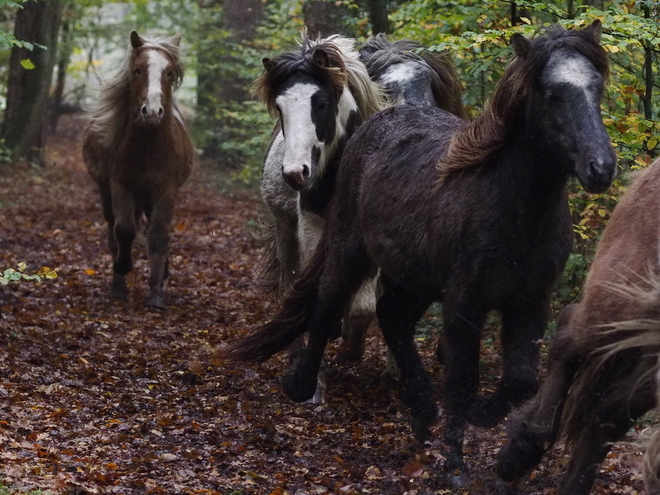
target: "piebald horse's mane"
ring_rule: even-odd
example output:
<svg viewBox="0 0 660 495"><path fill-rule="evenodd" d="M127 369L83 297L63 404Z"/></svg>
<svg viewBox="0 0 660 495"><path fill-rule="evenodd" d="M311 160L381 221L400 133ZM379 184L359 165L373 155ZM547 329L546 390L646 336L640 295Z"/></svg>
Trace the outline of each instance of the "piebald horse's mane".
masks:
<svg viewBox="0 0 660 495"><path fill-rule="evenodd" d="M429 51L422 45L412 40L406 39L391 41L382 33L368 39L366 43L360 48L360 56L369 73L374 78L381 76L388 68L397 63L414 62L428 66L431 71L431 85L434 98L438 107L445 109L462 118L466 117L461 100L461 85L454 67L448 55L444 53Z"/></svg>
<svg viewBox="0 0 660 495"><path fill-rule="evenodd" d="M575 51L586 57L606 80L609 69L609 61L606 53L599 43L600 23L595 21L593 29L573 30L566 30L560 26L551 26L543 36L531 40L531 45L525 56L516 56L508 66L496 87L491 100L486 105L483 111L474 120L457 131L452 137L446 155L436 164L440 174L440 185L452 176L463 171L477 169L484 165L492 155L502 148L521 107L530 95L535 81L545 67L551 55L558 49L567 49Z"/></svg>
<svg viewBox="0 0 660 495"><path fill-rule="evenodd" d="M103 146L110 149L114 149L126 128L129 121L130 86L132 65L139 54L146 50L156 49L160 51L170 59L173 65L174 75L173 91L181 84L184 74L184 66L179 54L178 37L171 38L151 37L143 36L144 44L135 49L129 42L128 53L117 73L109 80L102 85L98 101L90 111L91 115L90 130L101 136Z"/></svg>
<svg viewBox="0 0 660 495"><path fill-rule="evenodd" d="M301 72L321 81L326 81L339 93L347 86L355 99L361 118L365 119L371 115L388 107L389 103L382 88L370 79L368 71L359 58L359 54L355 49L355 40L336 35L314 40L309 39L306 30L303 30L300 50L287 52L272 59L264 59L267 68L255 83L255 93L266 105L271 115L276 113L275 101L278 87L295 72Z"/></svg>

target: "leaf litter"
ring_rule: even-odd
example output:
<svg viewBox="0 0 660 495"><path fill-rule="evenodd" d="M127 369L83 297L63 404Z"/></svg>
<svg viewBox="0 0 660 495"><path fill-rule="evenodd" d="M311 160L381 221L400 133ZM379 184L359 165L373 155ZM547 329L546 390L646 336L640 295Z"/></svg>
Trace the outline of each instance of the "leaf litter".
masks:
<svg viewBox="0 0 660 495"><path fill-rule="evenodd" d="M130 302L110 303L106 297L111 273L98 197L80 156L80 129L85 126L81 116L64 116L47 149L47 167L39 170L26 165L2 169L0 176L0 270L25 262L31 267L54 267L59 277L37 283L31 281L0 287L0 482L19 491L40 490L46 493L293 495L318 494L504 494L507 489L493 474L497 451L505 440L505 426L489 429L467 428L465 447L471 482L462 488L452 488L443 472L443 418L434 431L434 439L422 445L415 441L408 424L409 410L401 403L397 384L380 376L386 358L383 343L376 331L370 335L364 360L352 367L334 363L335 344L330 346L326 365L328 389L325 405L293 404L281 391L280 382L288 363L283 355L251 368L225 364L217 357L223 344L268 319L277 310L277 302L259 284L259 223L267 215L255 192L236 188L227 193L228 176L203 163L180 194L172 232L167 312L150 312L142 305L147 294L147 264L144 240L137 241L135 271L129 278ZM593 494L635 494L642 490L640 427L630 432L630 443L617 445L602 467ZM559 447L517 488L524 494L554 493L567 461ZM442 368L434 359L435 333L417 341L442 405ZM482 350L483 376L497 378L498 348L495 344ZM425 324L435 326L438 312L428 314Z"/></svg>

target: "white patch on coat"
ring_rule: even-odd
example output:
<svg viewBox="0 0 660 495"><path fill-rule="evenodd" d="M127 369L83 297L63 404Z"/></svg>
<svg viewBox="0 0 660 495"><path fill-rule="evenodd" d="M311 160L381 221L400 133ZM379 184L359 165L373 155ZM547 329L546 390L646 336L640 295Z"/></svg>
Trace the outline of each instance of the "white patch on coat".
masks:
<svg viewBox="0 0 660 495"><path fill-rule="evenodd" d="M391 66L378 78L378 82L385 85L395 82L403 83L407 81L413 80L418 77L418 63L410 61L412 62L398 63Z"/></svg>
<svg viewBox="0 0 660 495"><path fill-rule="evenodd" d="M570 57L565 57L551 65L549 77L550 81L557 84L569 84L582 90L589 102L596 102L596 96L590 89L596 73L594 67L586 57L579 55L574 55Z"/></svg>
<svg viewBox="0 0 660 495"><path fill-rule="evenodd" d="M163 73L169 63L168 58L159 50L148 50L147 55L148 60L147 71L148 84L147 97L145 102L148 112L157 112L162 105L162 81Z"/></svg>
<svg viewBox="0 0 660 495"><path fill-rule="evenodd" d="M285 141L284 146L285 150L282 170L284 174L295 173L302 173L303 166L307 165L311 170L312 162L312 151L315 146L322 148L324 143L319 141L316 134L316 130L311 117L311 98L319 89L317 85L300 83L294 85L276 98L276 104L281 113Z"/></svg>

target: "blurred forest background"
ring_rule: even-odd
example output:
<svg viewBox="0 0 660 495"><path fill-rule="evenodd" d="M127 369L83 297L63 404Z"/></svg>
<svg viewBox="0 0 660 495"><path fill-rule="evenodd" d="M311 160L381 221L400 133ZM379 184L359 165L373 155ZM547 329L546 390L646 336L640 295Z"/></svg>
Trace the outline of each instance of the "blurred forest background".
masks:
<svg viewBox="0 0 660 495"><path fill-rule="evenodd" d="M43 167L40 147L63 113L82 111L95 96L95 89L112 74L128 43L128 36L132 28L149 35L183 34L182 48L187 68L184 84L178 95L200 156L214 166L231 171L235 180L256 184L273 122L265 109L251 94L252 83L262 70L262 58L296 48L301 28L306 25L312 35L338 33L364 41L369 36L383 31L393 38L411 38L433 49L450 52L464 87L463 100L472 115L478 114L511 57L508 40L515 31L531 36L550 23L559 23L568 28L583 26L598 17L604 24L603 44L610 56L612 71L603 104L603 117L619 155L621 172L647 166L660 151L660 2L656 0L556 0L543 2L491 0L306 0L126 0L118 3L95 0L0 0L0 167L23 162ZM576 183L569 186L577 243L566 269L557 304L562 306L576 297L600 231L625 188L625 174L603 195L587 195Z"/></svg>

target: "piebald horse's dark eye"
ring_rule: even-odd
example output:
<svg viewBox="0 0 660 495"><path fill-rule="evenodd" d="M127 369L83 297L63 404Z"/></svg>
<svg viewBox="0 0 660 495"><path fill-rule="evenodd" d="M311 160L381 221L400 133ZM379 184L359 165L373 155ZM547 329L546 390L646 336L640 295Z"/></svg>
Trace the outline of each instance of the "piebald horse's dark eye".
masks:
<svg viewBox="0 0 660 495"><path fill-rule="evenodd" d="M319 102L318 106L318 110L321 111L327 110L326 109L328 105L326 102Z"/></svg>
<svg viewBox="0 0 660 495"><path fill-rule="evenodd" d="M141 74L141 70L139 68L135 68L134 70L134 74L137 76L139 76Z"/></svg>
<svg viewBox="0 0 660 495"><path fill-rule="evenodd" d="M173 72L172 70L168 70L167 73L167 77L172 78L173 76Z"/></svg>

